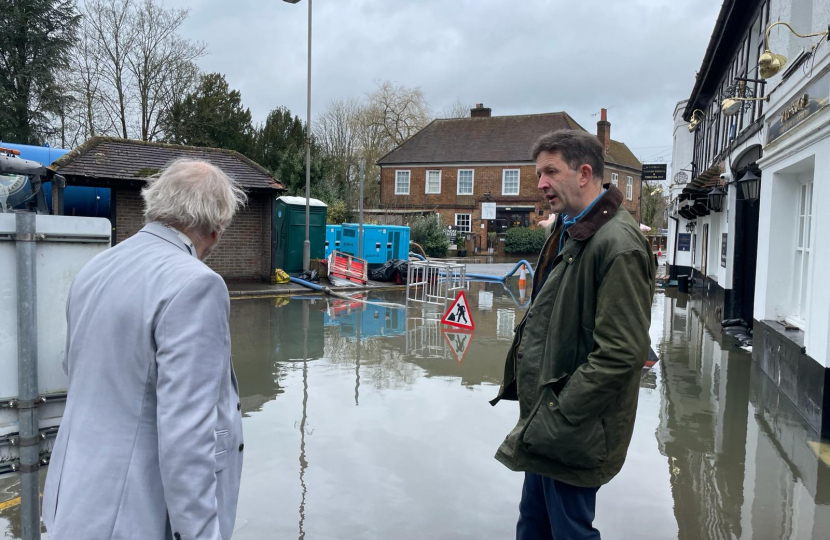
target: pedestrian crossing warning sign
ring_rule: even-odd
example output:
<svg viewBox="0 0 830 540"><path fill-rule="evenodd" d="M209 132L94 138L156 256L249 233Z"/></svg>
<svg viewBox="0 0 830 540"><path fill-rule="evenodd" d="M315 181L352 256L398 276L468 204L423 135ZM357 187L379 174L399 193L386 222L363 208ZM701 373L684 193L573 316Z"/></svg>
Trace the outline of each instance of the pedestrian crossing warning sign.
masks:
<svg viewBox="0 0 830 540"><path fill-rule="evenodd" d="M460 291L458 295L441 320L441 323L468 330L474 330L474 323L471 315L466 297L463 291Z"/></svg>
<svg viewBox="0 0 830 540"><path fill-rule="evenodd" d="M460 331L456 332L449 332L445 330L441 330L449 349L459 365L461 365L472 341L472 333Z"/></svg>

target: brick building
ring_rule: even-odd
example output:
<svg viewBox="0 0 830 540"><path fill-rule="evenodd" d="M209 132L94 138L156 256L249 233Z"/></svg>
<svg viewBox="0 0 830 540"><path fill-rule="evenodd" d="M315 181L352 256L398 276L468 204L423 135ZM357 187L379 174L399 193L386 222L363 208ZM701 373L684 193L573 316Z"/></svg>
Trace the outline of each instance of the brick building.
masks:
<svg viewBox="0 0 830 540"><path fill-rule="evenodd" d="M248 195L248 203L237 215L206 263L226 280L267 280L273 275L271 254L272 208L275 199L284 190L266 169L236 152L222 149L192 147L119 139L95 137L57 160L49 167L50 175L59 174L67 179L67 185L111 188L111 220L113 227L113 245L137 233L144 226L143 207L140 191L147 179L178 158L200 159L214 164L238 182Z"/></svg>
<svg viewBox="0 0 830 540"><path fill-rule="evenodd" d="M436 120L378 161L381 171L381 205L387 212L412 213L439 213L444 224L455 225L460 231L473 233L473 245L482 248L487 247L487 231L501 232L515 226L531 227L548 218L549 207L539 194L534 162L530 156L532 146L539 137L547 132L564 129L585 130L565 112L515 116L491 116L491 110L478 103L469 118ZM624 206L639 221L639 203L641 187L641 164L624 143L612 140L606 110L602 109L601 119L597 124L597 135L605 150L605 181L616 184L625 196ZM496 202L497 211L496 221L481 220L481 206L482 202Z"/></svg>

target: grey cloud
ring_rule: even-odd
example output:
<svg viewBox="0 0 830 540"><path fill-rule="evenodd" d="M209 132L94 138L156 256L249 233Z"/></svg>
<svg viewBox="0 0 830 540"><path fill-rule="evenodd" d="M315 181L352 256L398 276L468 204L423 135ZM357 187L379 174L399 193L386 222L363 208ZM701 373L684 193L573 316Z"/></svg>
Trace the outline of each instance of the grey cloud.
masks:
<svg viewBox="0 0 830 540"><path fill-rule="evenodd" d="M585 128L593 131L600 107L613 107L609 112L613 137L637 148L671 144L671 116L675 103L690 93L719 9L719 0L498 0L313 0L312 113L323 110L331 99L363 95L374 88L374 81L388 79L409 86L421 86L433 111L440 111L458 99L468 103L483 102L499 115L536 113L566 110ZM283 105L305 118L307 3L291 5L279 0L167 0L166 5L189 7L192 13L183 31L188 38L206 41L211 54L199 62L202 70L225 72L232 87L240 89L257 122L263 119L272 108ZM645 158L655 155L649 148L634 153ZM667 162L670 158L669 147L663 153Z"/></svg>

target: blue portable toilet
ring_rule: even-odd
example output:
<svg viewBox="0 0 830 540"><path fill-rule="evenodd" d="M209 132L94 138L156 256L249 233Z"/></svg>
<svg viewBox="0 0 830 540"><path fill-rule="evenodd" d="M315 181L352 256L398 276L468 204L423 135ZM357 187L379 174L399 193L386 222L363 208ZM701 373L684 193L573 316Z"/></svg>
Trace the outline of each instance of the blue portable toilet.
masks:
<svg viewBox="0 0 830 540"><path fill-rule="evenodd" d="M328 258L332 251L341 251L342 225L326 225L325 248L325 257Z"/></svg>
<svg viewBox="0 0 830 540"><path fill-rule="evenodd" d="M376 225L363 225L363 253L359 255L359 224L343 224L341 251L348 254L362 258L369 264L382 264L394 259L408 260L410 237L410 228L406 226Z"/></svg>

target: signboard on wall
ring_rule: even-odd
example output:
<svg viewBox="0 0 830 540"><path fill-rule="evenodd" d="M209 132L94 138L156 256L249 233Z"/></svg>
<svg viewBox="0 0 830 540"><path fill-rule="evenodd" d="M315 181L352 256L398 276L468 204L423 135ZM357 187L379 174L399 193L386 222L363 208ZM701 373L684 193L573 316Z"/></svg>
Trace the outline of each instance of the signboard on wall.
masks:
<svg viewBox="0 0 830 540"><path fill-rule="evenodd" d="M727 264L727 233L722 233L721 260L721 266L725 268Z"/></svg>
<svg viewBox="0 0 830 540"><path fill-rule="evenodd" d="M691 233L680 233L678 239L678 251L683 251L687 252L690 251L691 241Z"/></svg>
<svg viewBox="0 0 830 540"><path fill-rule="evenodd" d="M827 106L830 99L830 71L820 78L811 82L791 101L786 104L782 110L772 117L767 129L767 143L770 143L802 123L821 109Z"/></svg>
<svg viewBox="0 0 830 540"><path fill-rule="evenodd" d="M656 163L654 164L642 164L642 181L662 181L667 179L667 163Z"/></svg>
<svg viewBox="0 0 830 540"><path fill-rule="evenodd" d="M496 219L496 202L483 202L481 210L481 220L492 220Z"/></svg>

